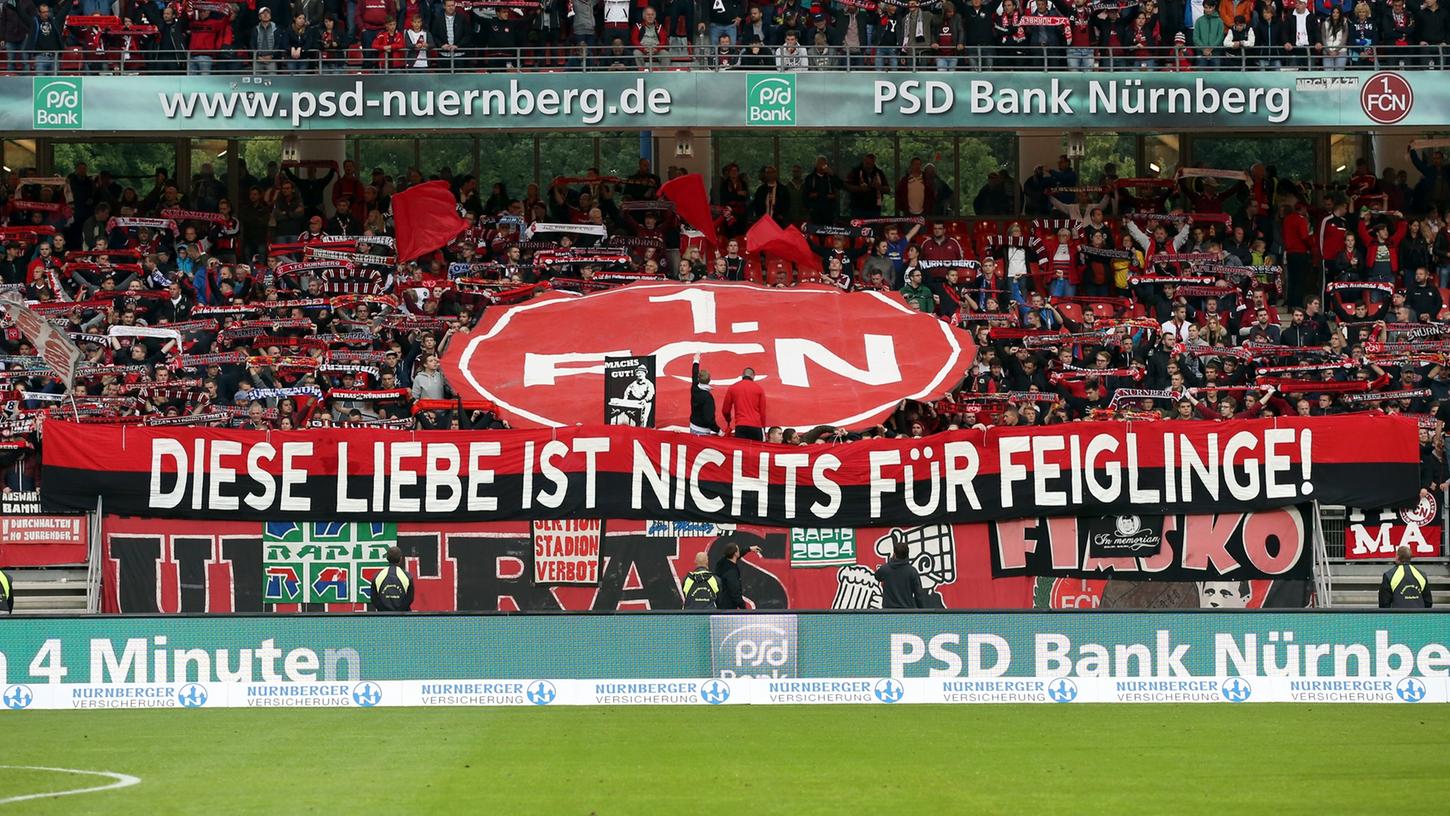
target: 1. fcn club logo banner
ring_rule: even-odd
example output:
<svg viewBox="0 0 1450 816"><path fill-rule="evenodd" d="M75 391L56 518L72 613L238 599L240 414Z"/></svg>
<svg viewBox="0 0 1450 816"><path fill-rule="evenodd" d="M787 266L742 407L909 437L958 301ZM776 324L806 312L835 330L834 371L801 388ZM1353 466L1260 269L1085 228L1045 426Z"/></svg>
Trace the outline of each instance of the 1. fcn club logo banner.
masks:
<svg viewBox="0 0 1450 816"><path fill-rule="evenodd" d="M263 530L263 603L365 603L370 601L371 581L386 565L386 551L397 542L397 524L374 522L267 522Z"/></svg>

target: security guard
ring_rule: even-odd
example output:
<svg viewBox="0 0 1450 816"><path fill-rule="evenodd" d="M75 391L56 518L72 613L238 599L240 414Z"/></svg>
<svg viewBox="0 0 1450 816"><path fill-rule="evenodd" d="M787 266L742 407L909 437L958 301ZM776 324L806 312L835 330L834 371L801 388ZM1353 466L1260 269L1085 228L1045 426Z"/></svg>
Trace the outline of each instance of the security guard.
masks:
<svg viewBox="0 0 1450 816"><path fill-rule="evenodd" d="M389 565L381 572L376 575L372 583L372 607L374 611L403 612L410 611L414 596L414 579L402 566L402 551L395 545L388 549L386 557Z"/></svg>
<svg viewBox="0 0 1450 816"><path fill-rule="evenodd" d="M708 556L704 551L695 556L695 569L686 575L682 584L685 609L715 609L720 587L720 579L709 569Z"/></svg>
<svg viewBox="0 0 1450 816"><path fill-rule="evenodd" d="M1410 563L1411 557L1411 547L1402 544L1396 550L1396 565L1384 573L1379 592L1379 608L1432 608L1432 598L1426 576Z"/></svg>
<svg viewBox="0 0 1450 816"><path fill-rule="evenodd" d="M10 577L6 572L0 569L0 610L10 614L13 610L13 589Z"/></svg>

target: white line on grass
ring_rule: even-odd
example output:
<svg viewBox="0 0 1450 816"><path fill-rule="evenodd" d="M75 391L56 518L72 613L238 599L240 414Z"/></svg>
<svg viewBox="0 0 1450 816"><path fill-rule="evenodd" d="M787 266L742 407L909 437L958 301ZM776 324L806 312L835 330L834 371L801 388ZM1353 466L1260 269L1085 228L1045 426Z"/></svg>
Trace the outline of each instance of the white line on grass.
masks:
<svg viewBox="0 0 1450 816"><path fill-rule="evenodd" d="M80 794L119 789L139 784L141 779L132 775L103 771L96 771L37 766L0 765L0 769L11 769L40 771L108 777L114 781L108 784L91 787L51 792L39 793L0 798L0 805L30 800Z"/></svg>

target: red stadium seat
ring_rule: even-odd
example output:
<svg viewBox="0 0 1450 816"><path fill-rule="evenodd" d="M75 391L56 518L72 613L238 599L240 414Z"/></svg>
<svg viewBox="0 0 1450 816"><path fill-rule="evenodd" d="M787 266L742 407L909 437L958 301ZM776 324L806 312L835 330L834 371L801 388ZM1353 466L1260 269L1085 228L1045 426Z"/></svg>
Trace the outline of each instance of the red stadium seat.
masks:
<svg viewBox="0 0 1450 816"><path fill-rule="evenodd" d="M1110 303L1095 302L1090 305L1091 309L1097 318L1101 319L1108 318L1112 318L1116 316L1116 311Z"/></svg>
<svg viewBox="0 0 1450 816"><path fill-rule="evenodd" d="M1083 319L1083 313L1081 304L1070 302L1055 302L1054 304L1064 319L1076 323L1081 323Z"/></svg>

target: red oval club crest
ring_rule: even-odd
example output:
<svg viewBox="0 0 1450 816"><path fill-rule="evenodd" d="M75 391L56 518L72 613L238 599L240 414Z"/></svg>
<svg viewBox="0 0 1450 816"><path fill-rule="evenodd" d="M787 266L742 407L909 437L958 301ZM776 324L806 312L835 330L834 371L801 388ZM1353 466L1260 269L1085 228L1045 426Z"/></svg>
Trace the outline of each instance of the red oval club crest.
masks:
<svg viewBox="0 0 1450 816"><path fill-rule="evenodd" d="M832 287L808 286L784 289L721 282L699 284L639 283L582 297L553 293L517 305L489 308L473 334L452 340L444 356L448 379L458 394L492 400L516 428L603 423L604 365L605 357L654 355L657 366L656 428L685 428L688 424L692 358L700 353L702 367L712 373L717 409L727 388L750 366L766 394L768 424L800 428L828 425L851 428L869 427L890 415L902 398L934 400L958 383L975 356L971 336L950 324L911 309L896 293L844 293Z"/></svg>
<svg viewBox="0 0 1450 816"><path fill-rule="evenodd" d="M1364 113L1374 122L1384 125L1396 124L1408 116L1413 105L1414 95L1409 81L1399 74L1388 72L1382 72L1374 75L1364 82L1361 92L1361 103Z"/></svg>

